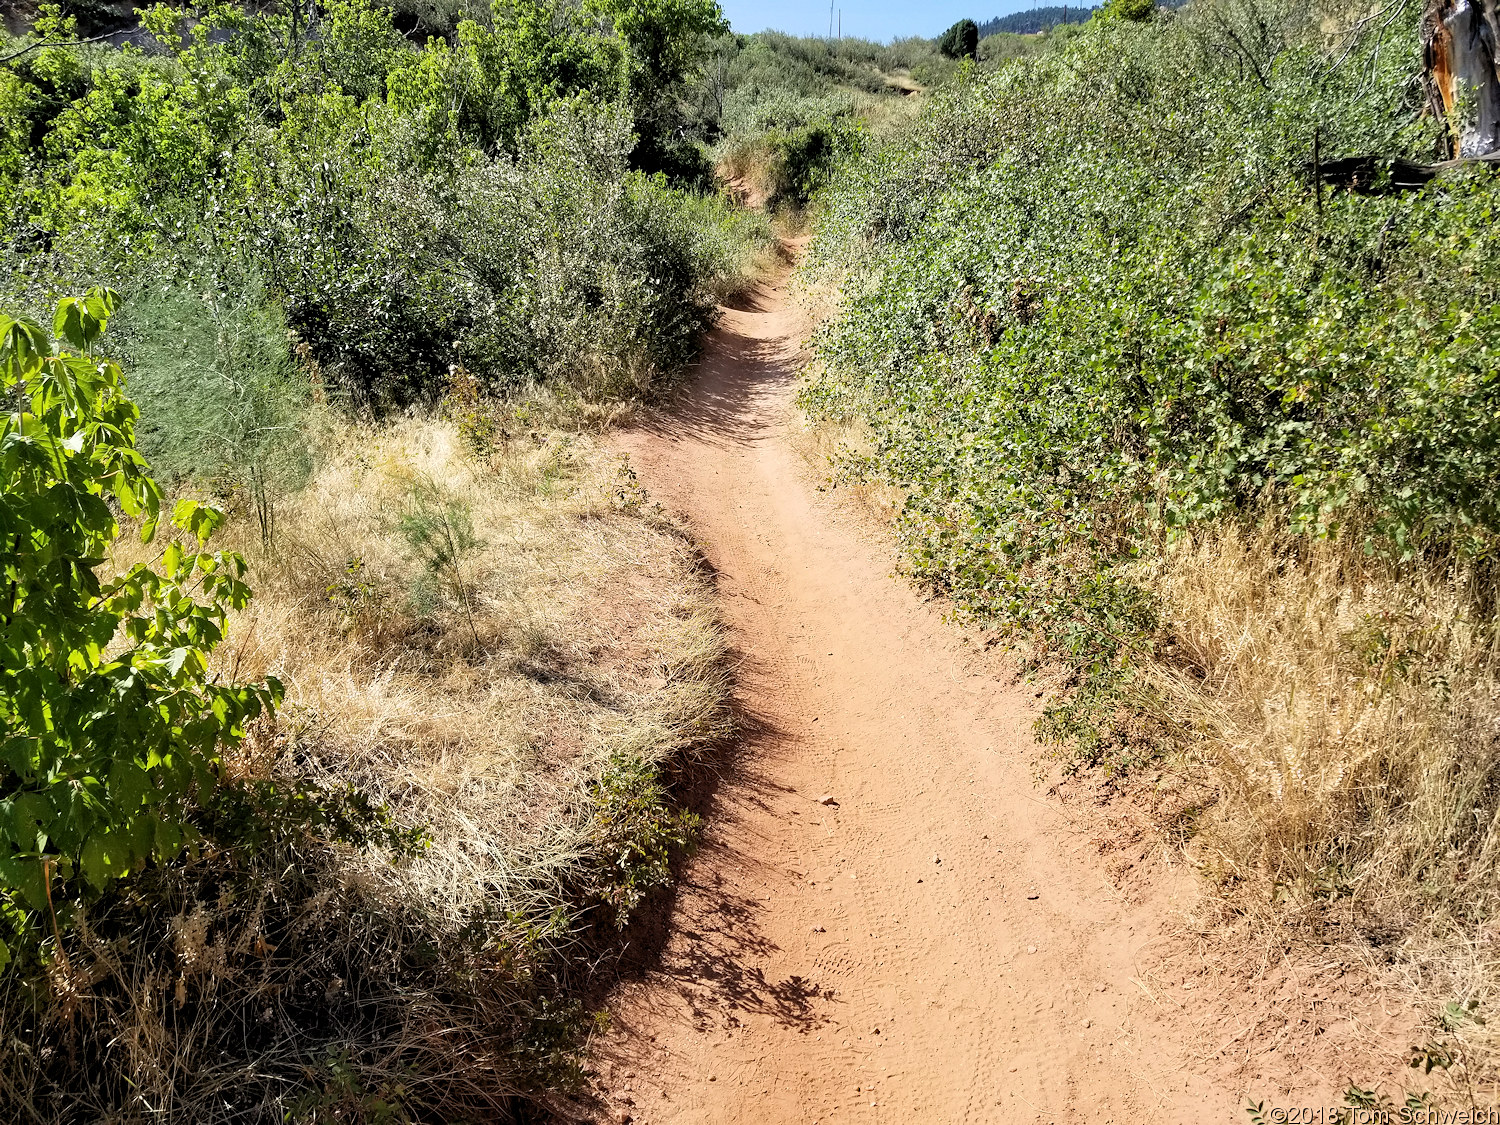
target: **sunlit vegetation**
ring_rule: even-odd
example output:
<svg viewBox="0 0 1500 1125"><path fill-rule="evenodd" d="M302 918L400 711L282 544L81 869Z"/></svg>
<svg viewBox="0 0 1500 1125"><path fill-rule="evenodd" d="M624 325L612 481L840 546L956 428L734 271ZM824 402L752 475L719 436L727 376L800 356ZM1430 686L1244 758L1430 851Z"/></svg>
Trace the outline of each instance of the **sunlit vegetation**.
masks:
<svg viewBox="0 0 1500 1125"><path fill-rule="evenodd" d="M914 96L953 77L959 63L941 51L931 39L906 39L883 45L853 38L833 40L798 38L769 31L751 36L729 36L718 41L694 95L698 107L699 133L718 174L751 203L796 215L827 181L831 169L859 148L864 134L880 132L911 115Z"/></svg>
<svg viewBox="0 0 1500 1125"><path fill-rule="evenodd" d="M809 278L842 287L840 314L822 330L803 404L815 418L851 426L839 473L899 491L898 531L912 576L1018 646L1030 668L1065 670L1038 731L1067 766L1182 785L1177 835L1237 910L1286 909L1313 925L1329 900L1353 904L1354 939L1399 946L1435 988L1466 998L1486 990L1493 953L1471 956L1496 907L1500 796L1495 548L1500 527L1500 372L1496 214L1500 185L1484 163L1422 171L1447 152L1450 122L1423 112L1417 12L1365 21L1363 10L1311 11L1266 0L1200 0L1177 12L1119 1L1025 59L997 60L944 86L915 125L847 162L820 197Z"/></svg>
<svg viewBox="0 0 1500 1125"><path fill-rule="evenodd" d="M5 1120L375 1121L507 1119L527 1096L574 1082L590 1017L576 997L589 965L691 841L696 822L672 800L676 771L727 731L725 666L709 588L687 539L589 435L667 386L693 358L717 303L750 282L776 244L767 221L714 191L688 102L722 18L713 3L516 4L459 16L445 34L403 33L389 9L355 0L319 9L147 9L137 48L90 43L53 7L0 55L0 224L5 228L0 363L5 391L0 526L7 588L0 685L0 1111Z"/></svg>

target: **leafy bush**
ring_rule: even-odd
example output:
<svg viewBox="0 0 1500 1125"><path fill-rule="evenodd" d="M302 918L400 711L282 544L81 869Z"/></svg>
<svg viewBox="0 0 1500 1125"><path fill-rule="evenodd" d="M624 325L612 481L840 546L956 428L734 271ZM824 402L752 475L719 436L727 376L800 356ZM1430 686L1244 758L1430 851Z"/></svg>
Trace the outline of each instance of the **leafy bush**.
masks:
<svg viewBox="0 0 1500 1125"><path fill-rule="evenodd" d="M1079 24L1070 21L1035 33L1026 34L1004 31L985 36L979 40L976 58L981 65L994 65L1017 59L1031 57L1053 49L1077 33Z"/></svg>
<svg viewBox="0 0 1500 1125"><path fill-rule="evenodd" d="M617 109L567 104L529 128L518 153L473 163L441 179L395 174L364 183L354 135L316 164L280 161L257 195L285 202L259 216L253 238L270 249L265 258L269 286L282 295L289 325L310 347L329 379L365 404L400 403L432 397L456 362L481 376L493 391L514 390L534 381L569 383L592 394L640 393L657 373L671 373L692 356L713 306L690 236L676 221L678 199L663 182L628 171L631 119ZM318 166L343 166L332 202L316 181Z"/></svg>
<svg viewBox="0 0 1500 1125"><path fill-rule="evenodd" d="M835 40L818 37L795 37L771 30L749 36L737 36L721 47L728 57L728 85L733 89L771 94L784 90L806 95L825 93L839 86L877 94L888 89L887 75L941 60L933 41L916 38L881 44L852 37Z"/></svg>
<svg viewBox="0 0 1500 1125"><path fill-rule="evenodd" d="M722 175L745 182L772 209L782 206L804 207L828 178L835 166L858 146L861 131L852 102L836 95L802 96L783 90L756 100L746 99L738 92L729 100L725 121L729 134L716 150Z"/></svg>
<svg viewBox="0 0 1500 1125"><path fill-rule="evenodd" d="M1488 558L1500 527L1500 434L1494 427L1500 382L1495 349L1495 181L1479 172L1453 174L1413 192L1330 190L1311 176L1316 155L1422 158L1434 141L1408 91L1418 63L1414 27L1354 40L1340 58L1291 7L1222 0L1153 22L1093 21L1059 49L945 89L912 133L855 161L831 192L810 268L849 278L844 311L817 344L823 371L803 397L814 414L867 418L875 436L870 456L849 466L907 490L901 528L916 573L991 620L1025 631L1088 674L1129 665L1155 625L1152 594L1130 578L1130 563L1176 528L1272 510L1288 529L1316 536L1347 535L1397 561L1421 553ZM1114 697L1105 691L1093 718L1114 712Z"/></svg>
<svg viewBox="0 0 1500 1125"><path fill-rule="evenodd" d="M222 683L208 675L207 657L223 636L227 616L250 598L241 557L202 549L222 517L214 508L180 500L171 521L187 537L166 541L157 566L140 563L118 578L103 583L95 573L121 530L107 498L142 523L141 540L149 544L157 535L161 494L134 445L135 405L126 397L120 368L92 351L118 301L111 291L96 290L58 305L55 331L66 347L58 352L35 322L0 320L0 385L17 404L0 432L0 525L4 530L0 559L9 578L0 664L0 910L13 937L0 945L0 964L10 959L11 942L30 943L68 919L70 903L96 894L149 861L169 861L198 837L189 815L218 785L220 753L242 739L248 722L272 710L282 691L274 679L258 686Z"/></svg>
<svg viewBox="0 0 1500 1125"><path fill-rule="evenodd" d="M1154 0L1107 0L1100 8L1100 15L1108 19L1118 19L1133 22L1140 22L1148 19L1155 8Z"/></svg>
<svg viewBox="0 0 1500 1125"><path fill-rule="evenodd" d="M390 11L364 0L338 0L308 29L297 13L216 7L189 24L179 10L158 6L144 18L160 49L45 48L23 56L0 97L13 137L27 139L4 190L24 267L68 281L86 274L127 286L147 267L194 292L261 291L266 324L283 317L330 385L356 405L376 409L436 398L452 365L463 364L496 389L559 380L594 393L635 393L689 359L712 308L709 280L678 221L687 212L666 183L631 170L658 131L681 132L666 109L698 66L698 44L719 26L716 7L699 0L646 7L622 0L588 13L529 0L484 23L462 22L451 43L437 38L417 49L395 30Z"/></svg>
<svg viewBox="0 0 1500 1125"><path fill-rule="evenodd" d="M311 465L305 418L315 389L306 370L291 355L286 324L254 288L233 295L197 294L175 287L136 294L121 311L115 331L132 394L141 411L136 443L160 478L205 482L220 496L241 488L269 503L269 497L295 489L305 480Z"/></svg>
<svg viewBox="0 0 1500 1125"><path fill-rule="evenodd" d="M754 146L767 130L796 128L862 111L869 113L882 103L896 101L912 91L912 80L938 86L956 70L956 63L941 54L932 40L915 38L883 44L857 39L796 38L774 31L748 36L725 36L714 43L700 78L687 91L687 100L694 105L694 130L703 146L712 146L716 161Z"/></svg>
<svg viewBox="0 0 1500 1125"><path fill-rule="evenodd" d="M672 221L685 232L696 262L695 272L705 280L709 292L720 302L733 298L758 280L766 262L779 252L779 241L768 216L764 212L738 207L721 194L710 195L688 191L677 191L662 201Z"/></svg>

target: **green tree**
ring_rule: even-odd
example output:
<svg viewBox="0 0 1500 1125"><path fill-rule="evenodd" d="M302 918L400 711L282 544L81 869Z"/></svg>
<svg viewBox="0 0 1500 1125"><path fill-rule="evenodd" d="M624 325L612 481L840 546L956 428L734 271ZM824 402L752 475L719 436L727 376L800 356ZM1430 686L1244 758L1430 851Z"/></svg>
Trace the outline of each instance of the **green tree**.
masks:
<svg viewBox="0 0 1500 1125"><path fill-rule="evenodd" d="M156 559L106 581L97 574L121 530L112 505L141 522L141 541L156 542L162 494L134 443L138 410L125 393L121 368L92 351L119 299L111 290L97 290L59 304L54 327L61 349L33 322L0 317L0 392L13 408L0 425L0 909L15 937L66 921L67 907L152 860L165 862L195 840L191 810L218 786L221 749L242 739L249 720L272 711L282 695L279 683L231 685L209 676L207 657L224 635L228 613L248 603L244 560L233 554L203 550L223 515L211 506L180 500L170 519L175 528ZM0 965L11 959L10 949L0 940Z"/></svg>
<svg viewBox="0 0 1500 1125"><path fill-rule="evenodd" d="M680 136L686 117L681 101L688 82L697 77L715 39L729 30L717 0L590 0L590 8L607 18L626 48L628 64L627 77L629 99L639 137L634 162L649 171L683 172L691 156L678 151L684 146Z"/></svg>
<svg viewBox="0 0 1500 1125"><path fill-rule="evenodd" d="M955 23L940 37L938 45L941 53L950 58L975 58L978 48L979 34L977 25L970 19L965 18Z"/></svg>
<svg viewBox="0 0 1500 1125"><path fill-rule="evenodd" d="M459 48L466 53L477 79L468 91L469 101L480 110L475 122L486 148L514 150L528 122L545 115L553 103L587 92L607 102L620 97L625 89L625 66L620 47L614 40L569 14L567 7L553 0L512 0L494 6L495 22L492 30L466 20L458 29Z"/></svg>
<svg viewBox="0 0 1500 1125"><path fill-rule="evenodd" d="M728 32L728 25L716 0L592 0L596 10L608 17L629 51L631 92L648 101L668 92L680 92L687 80L695 76L707 52L710 39Z"/></svg>

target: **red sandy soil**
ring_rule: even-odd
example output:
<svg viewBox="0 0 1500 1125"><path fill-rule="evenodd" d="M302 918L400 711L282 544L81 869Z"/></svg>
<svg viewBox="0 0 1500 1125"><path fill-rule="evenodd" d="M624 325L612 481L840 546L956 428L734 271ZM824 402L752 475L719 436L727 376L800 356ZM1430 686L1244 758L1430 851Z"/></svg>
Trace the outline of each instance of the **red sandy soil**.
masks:
<svg viewBox="0 0 1500 1125"><path fill-rule="evenodd" d="M617 438L652 497L688 519L718 577L724 613L736 652L744 741L706 803L703 847L685 866L649 964L627 973L608 1002L613 1024L591 1047L597 1086L578 1119L659 1122L1245 1122L1245 1095L1258 1078L1267 1096L1295 1070L1266 1036L1312 1038L1342 1018L1319 992L1310 1024L1297 992L1214 973L1183 936L1182 918L1199 892L1181 866L1117 884L1099 855L1102 820L1038 787L1030 733L1036 690L987 666L934 606L891 574L895 558L883 533L839 493L825 491L792 440L801 423L793 402L802 326L781 285L724 314L695 379L668 411ZM1289 1084L1325 1095L1344 1086L1341 1076L1307 1073Z"/></svg>

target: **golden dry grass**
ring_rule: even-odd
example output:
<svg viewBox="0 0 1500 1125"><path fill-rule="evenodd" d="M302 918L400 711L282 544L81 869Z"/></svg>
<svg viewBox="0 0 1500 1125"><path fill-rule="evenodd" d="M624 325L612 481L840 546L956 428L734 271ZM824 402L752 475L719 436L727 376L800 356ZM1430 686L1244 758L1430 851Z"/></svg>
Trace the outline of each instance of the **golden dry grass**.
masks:
<svg viewBox="0 0 1500 1125"><path fill-rule="evenodd" d="M1169 720L1186 734L1182 744L1190 773L1209 780L1219 797L1199 823L1188 853L1233 907L1274 923L1294 914L1306 920L1337 909L1347 921L1338 938L1355 961L1379 947L1381 960L1394 960L1434 1011L1448 1011L1440 1037L1467 1047L1466 1080L1490 1074L1496 1054L1493 1032L1462 1014L1473 1003L1487 1010L1497 982L1494 930L1500 838L1500 674L1493 578L1484 567L1443 560L1389 565L1337 541L1310 542L1223 526L1187 535L1164 552L1143 577L1159 592L1168 645L1146 674Z"/></svg>
<svg viewBox="0 0 1500 1125"><path fill-rule="evenodd" d="M816 476L851 499L866 515L882 525L889 525L896 519L905 500L905 492L883 481L865 479L848 471L848 465L871 452L872 440L868 426L863 420L851 418L843 421L801 425L790 434L790 444Z"/></svg>
<svg viewBox="0 0 1500 1125"><path fill-rule="evenodd" d="M1254 870L1287 885L1340 876L1330 868L1359 866L1367 892L1377 898L1405 894L1415 879L1444 894L1467 882L1466 904L1484 914L1493 907L1500 829L1492 799L1500 757L1500 682L1493 624L1474 603L1474 575L1460 568L1391 568L1337 543L1295 543L1220 529L1187 537L1165 552L1156 582L1171 635L1171 663L1157 672L1174 710L1205 737L1200 750L1221 779L1223 820L1207 833L1228 877L1249 877Z"/></svg>
<svg viewBox="0 0 1500 1125"><path fill-rule="evenodd" d="M272 842L255 855L209 851L175 870L148 873L83 918L69 938L68 1004L34 1009L14 981L0 997L0 1017L13 1034L0 1059L0 1101L21 1120L369 1120L383 1103L425 1118L504 1119L517 1089L566 1079L583 1014L568 997L589 932L659 877L662 849L685 828L666 796L673 770L728 731L725 652L710 585L689 543L590 436L526 426L523 410L510 440L477 456L452 423L416 418L379 428L328 425L313 478L299 494L281 498L269 551L248 512L233 517L218 543L247 553L256 596L215 655L216 670L245 679L276 674L288 689L275 729L260 729L231 765L239 774L309 782L330 794L351 783L387 807L399 828L425 828L431 843L410 855L375 838L361 847L306 837ZM435 574L413 545L412 518L454 512L473 532L453 574Z"/></svg>
<svg viewBox="0 0 1500 1125"><path fill-rule="evenodd" d="M483 466L465 452L454 426L406 421L392 428L346 434L311 484L288 504L278 548L252 575L260 594L219 656L243 675L279 674L287 681L290 708L306 713L324 768L390 801L404 821L428 825L435 842L424 857L399 872L366 863L367 873L461 920L483 899L516 909L521 888L553 885L587 839L567 811L582 786L623 748L659 761L717 732L724 698L723 650L710 593L683 541L664 526L625 508L613 473L589 438L556 432L521 437ZM453 596L423 613L410 603L424 570L399 531L400 517L420 491L467 510L482 544L460 565L473 595L478 651ZM357 560L356 593L342 592Z"/></svg>

